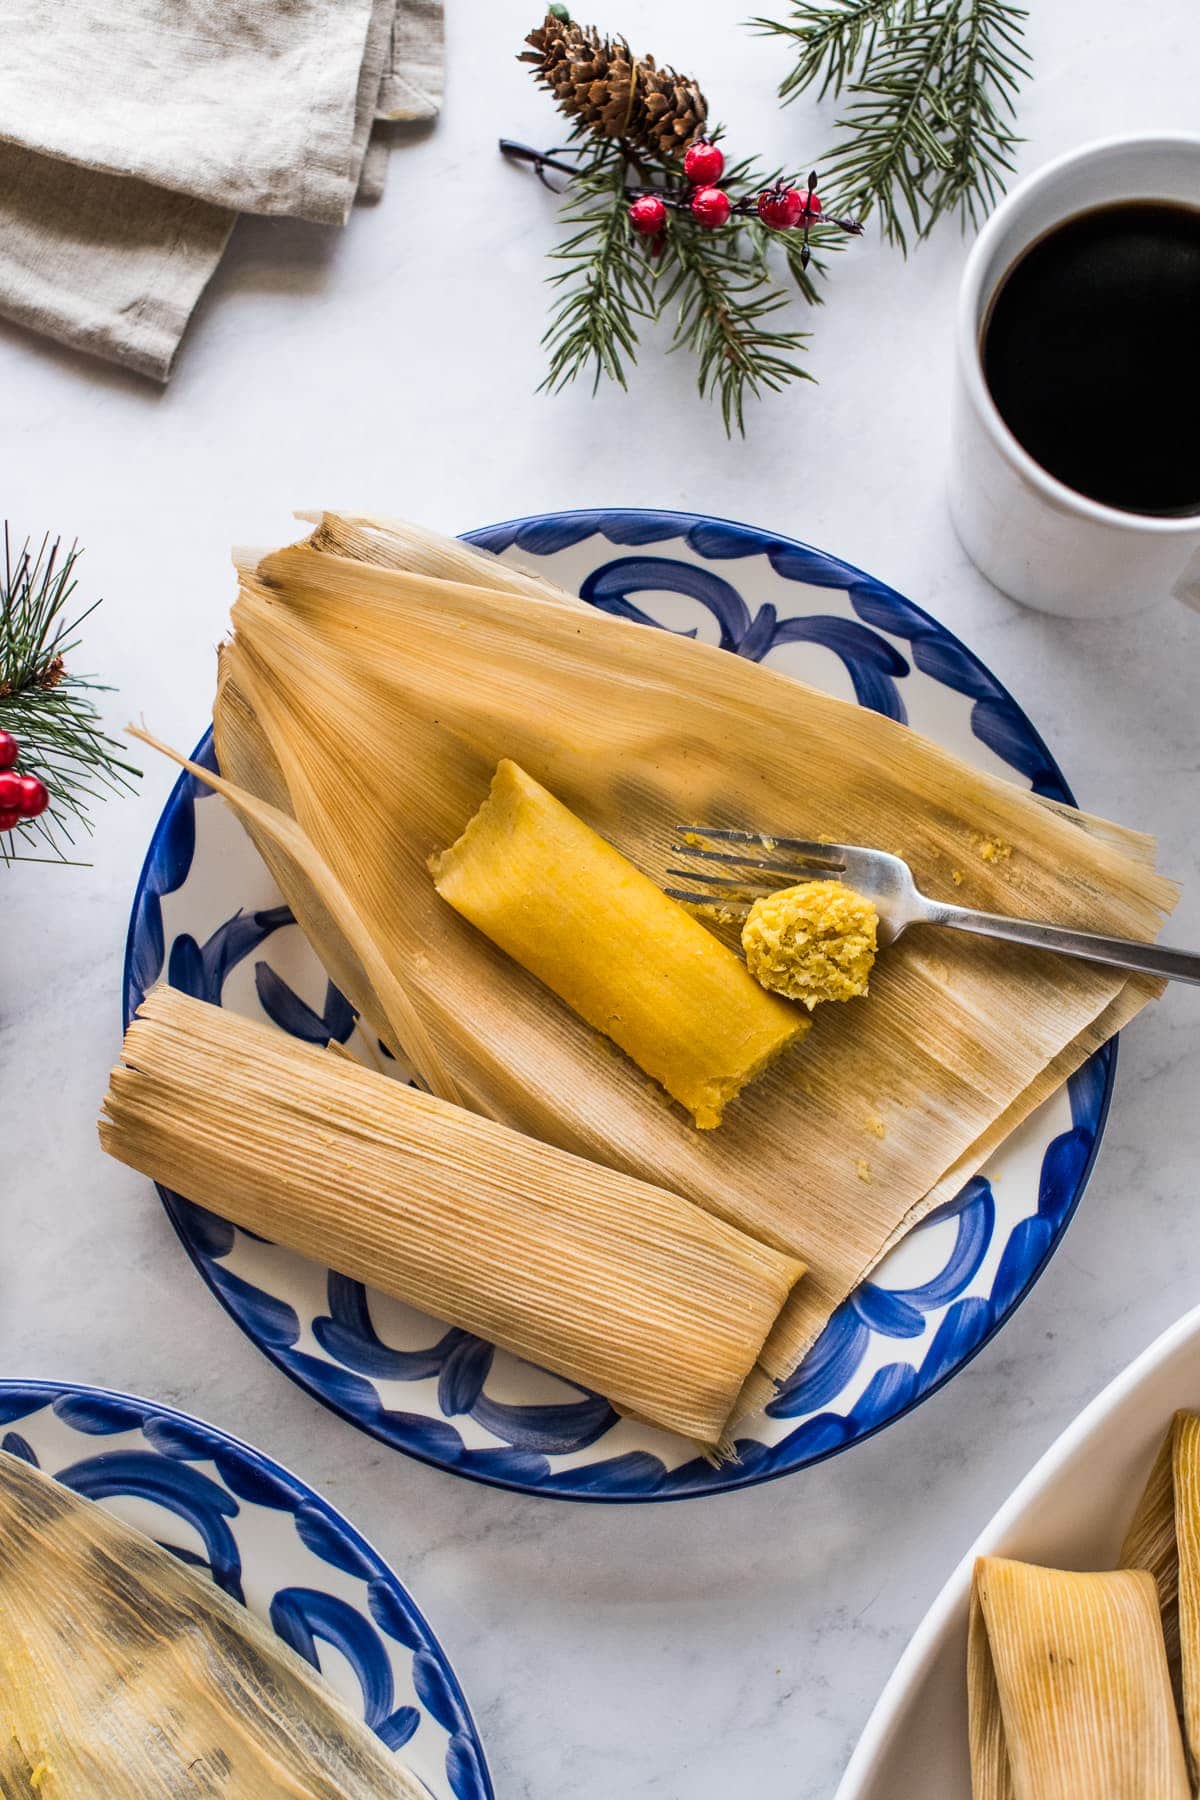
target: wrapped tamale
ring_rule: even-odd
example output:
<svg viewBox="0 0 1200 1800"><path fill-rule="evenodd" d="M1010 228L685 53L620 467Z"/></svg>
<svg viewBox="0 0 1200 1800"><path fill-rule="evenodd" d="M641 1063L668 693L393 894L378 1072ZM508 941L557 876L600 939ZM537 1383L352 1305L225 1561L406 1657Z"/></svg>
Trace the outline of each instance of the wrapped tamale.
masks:
<svg viewBox="0 0 1200 1800"><path fill-rule="evenodd" d="M1004 1558L986 1557L975 1563L967 1655L973 1800L1192 1800L1172 1691L1154 1581L1146 1571L1082 1573L1048 1569Z"/></svg>
<svg viewBox="0 0 1200 1800"><path fill-rule="evenodd" d="M706 1444L716 1444L749 1371L802 1266L671 1192L575 1157L341 1058L163 986L149 994L127 1032L121 1062L112 1074L100 1124L102 1146L119 1159L234 1222L604 1394L618 1407Z"/></svg>
<svg viewBox="0 0 1200 1800"><path fill-rule="evenodd" d="M243 566L232 639L223 649L214 719L223 791L246 824L327 969L386 1043L443 1096L561 1148L669 1188L810 1266L768 1342L745 1405L767 1399L838 1305L906 1229L977 1170L996 1145L1156 991L1154 983L1104 967L934 931L909 932L874 969L868 1004L819 1008L802 1053L779 1058L729 1109L719 1131L702 1133L584 1020L442 903L429 876L428 859L454 841L483 802L497 764L510 758L659 886L677 824L689 820L878 846L904 853L924 890L1000 911L1152 939L1175 889L1154 872L1150 840L1056 806L963 762L901 725L685 636L631 627L466 550L375 521L324 516L310 540ZM1012 854L989 860L979 846L999 844Z"/></svg>
<svg viewBox="0 0 1200 1800"><path fill-rule="evenodd" d="M1183 1717L1192 1780L1200 1786L1200 1417L1182 1410L1176 1414L1157 1457L1123 1543L1119 1560L1122 1568L1145 1569L1155 1578L1160 1604L1164 1638Z"/></svg>
<svg viewBox="0 0 1200 1800"><path fill-rule="evenodd" d="M421 1800L427 1791L297 1654L208 1580L92 1501L80 1497L11 1454L0 1451L0 1794L19 1800L282 1800Z"/></svg>

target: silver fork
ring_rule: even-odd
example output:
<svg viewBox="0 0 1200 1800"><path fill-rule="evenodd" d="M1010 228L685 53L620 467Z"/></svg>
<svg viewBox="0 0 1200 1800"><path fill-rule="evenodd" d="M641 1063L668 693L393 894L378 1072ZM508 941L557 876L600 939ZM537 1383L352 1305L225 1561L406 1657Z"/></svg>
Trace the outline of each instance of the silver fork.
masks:
<svg viewBox="0 0 1200 1800"><path fill-rule="evenodd" d="M669 868L666 875L688 882L690 886L666 888L668 895L691 906L716 908L732 919L745 919L755 898L791 884L838 878L874 903L879 918L878 941L881 947L892 943L915 923L933 924L1174 980L1200 984L1200 954L969 909L928 898L918 890L909 867L900 857L878 850L697 825L680 827L672 852L691 861L693 868Z"/></svg>

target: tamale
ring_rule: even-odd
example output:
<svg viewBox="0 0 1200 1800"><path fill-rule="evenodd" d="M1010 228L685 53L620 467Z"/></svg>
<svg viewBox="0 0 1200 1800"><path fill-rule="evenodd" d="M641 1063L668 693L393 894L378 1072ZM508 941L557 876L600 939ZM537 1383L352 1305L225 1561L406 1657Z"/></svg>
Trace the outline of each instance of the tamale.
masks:
<svg viewBox="0 0 1200 1800"><path fill-rule="evenodd" d="M1181 1707L1193 1782L1200 1786L1200 1417L1182 1410L1176 1414L1158 1454L1120 1551L1120 1567L1146 1570L1155 1578L1160 1604L1164 1639Z"/></svg>
<svg viewBox="0 0 1200 1800"><path fill-rule="evenodd" d="M91 1500L83 1499L16 1457L0 1451L0 1794L50 1800L420 1800L426 1791L304 1661L219 1588Z"/></svg>
<svg viewBox="0 0 1200 1800"><path fill-rule="evenodd" d="M1143 1571L1082 1573L1054 1570L989 1556L976 1562L971 1601L968 1648L968 1689L973 1796L983 1800L1192 1800L1172 1693L1153 1577Z"/></svg>
<svg viewBox="0 0 1200 1800"><path fill-rule="evenodd" d="M148 996L126 1034L122 1060L112 1074L100 1124L101 1144L111 1155L236 1223L512 1351L609 1398L616 1406L702 1443L713 1445L802 1266L672 1193L562 1152L360 1066L162 986Z"/></svg>
<svg viewBox="0 0 1200 1800"><path fill-rule="evenodd" d="M440 896L620 1048L688 1110L701 1129L719 1126L725 1105L808 1028L809 1021L794 1008L764 992L737 955L514 763L504 759L493 777L488 796L454 844L431 860L434 882Z"/></svg>
<svg viewBox="0 0 1200 1800"><path fill-rule="evenodd" d="M819 1009L803 1058L783 1058L739 1098L719 1132L699 1135L624 1058L602 1054L595 1033L437 900L425 866L480 805L497 762L511 757L654 880L663 880L674 825L686 818L879 845L904 852L926 892L947 893L951 869L968 871L951 896L981 906L1151 939L1174 899L1174 887L1154 873L1150 840L1048 803L958 759L892 721L813 691L772 670L671 633L647 632L550 593L529 592L457 545L440 573L433 539L325 514L312 538L244 569L214 715L224 792L242 816L330 971L389 1044L408 1050L405 1027L367 973L367 949L399 985L463 1104L550 1143L669 1187L811 1267L772 1334L747 1404L769 1397L841 1301L905 1229L976 1170L999 1141L1158 989L1101 967L932 932L910 932L874 970L868 1007ZM283 831L296 830L312 856L300 880ZM1012 857L990 864L973 848L981 838L1014 846ZM320 918L326 881L347 900L336 919ZM863 1144L865 1117L883 1118L886 1137ZM871 1153L872 1183L857 1179L864 1148Z"/></svg>

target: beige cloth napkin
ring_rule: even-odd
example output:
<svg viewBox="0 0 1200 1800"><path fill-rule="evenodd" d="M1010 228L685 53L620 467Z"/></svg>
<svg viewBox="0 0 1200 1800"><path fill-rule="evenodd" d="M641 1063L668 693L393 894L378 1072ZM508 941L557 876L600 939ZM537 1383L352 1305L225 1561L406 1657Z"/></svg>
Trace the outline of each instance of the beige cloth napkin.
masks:
<svg viewBox="0 0 1200 1800"><path fill-rule="evenodd" d="M441 102L442 0L220 0L39 0L0 1L0 315L165 382L189 316L220 257L238 211L285 215L342 224L356 196L373 199L382 188L387 142L371 133L376 120L431 118Z"/></svg>

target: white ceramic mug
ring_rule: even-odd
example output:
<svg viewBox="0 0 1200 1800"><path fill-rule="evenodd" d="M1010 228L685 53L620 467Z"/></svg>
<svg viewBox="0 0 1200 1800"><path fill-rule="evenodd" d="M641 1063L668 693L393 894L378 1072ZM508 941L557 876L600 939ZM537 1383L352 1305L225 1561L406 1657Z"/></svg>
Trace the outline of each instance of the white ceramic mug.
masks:
<svg viewBox="0 0 1200 1800"><path fill-rule="evenodd" d="M949 495L952 520L968 555L995 585L1018 601L1045 611L1072 616L1113 616L1137 611L1172 595L1200 608L1200 514L1166 518L1129 512L1088 499L1049 474L1026 452L1000 416L987 387L981 360L982 333L990 304L1007 271L1033 242L1078 213L1108 203L1149 199L1200 205L1200 135L1114 138L1089 144L1053 161L1020 183L998 206L979 235L964 271L957 317L957 369ZM1186 428L1200 431L1200 421L1189 421Z"/></svg>

